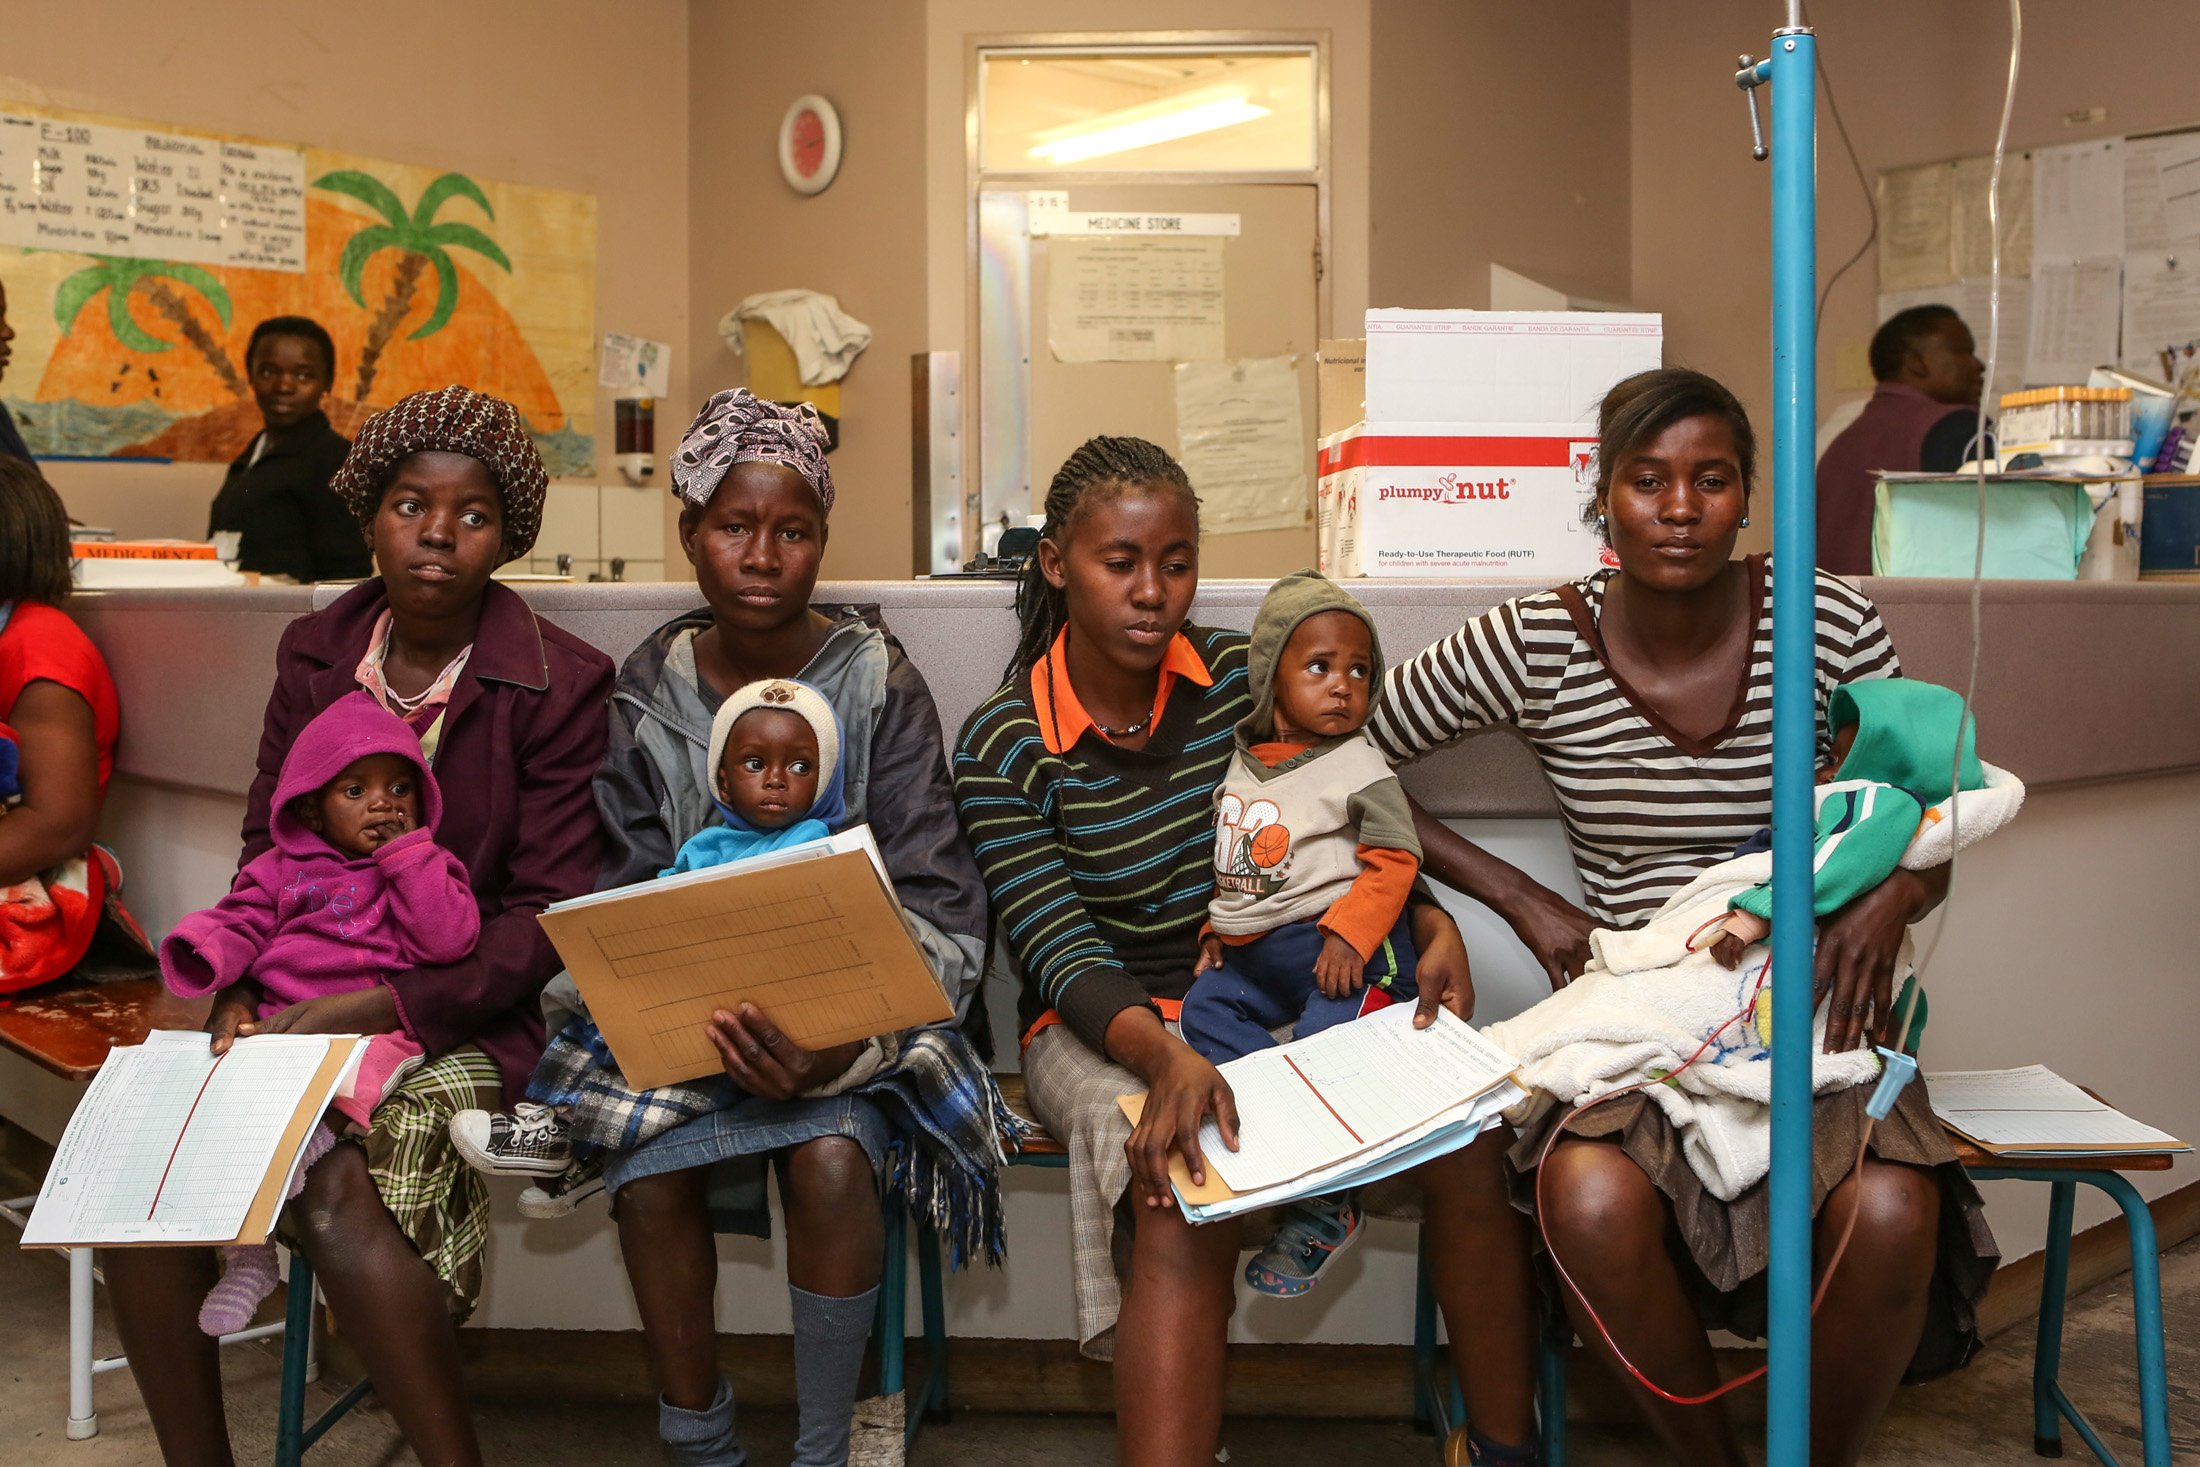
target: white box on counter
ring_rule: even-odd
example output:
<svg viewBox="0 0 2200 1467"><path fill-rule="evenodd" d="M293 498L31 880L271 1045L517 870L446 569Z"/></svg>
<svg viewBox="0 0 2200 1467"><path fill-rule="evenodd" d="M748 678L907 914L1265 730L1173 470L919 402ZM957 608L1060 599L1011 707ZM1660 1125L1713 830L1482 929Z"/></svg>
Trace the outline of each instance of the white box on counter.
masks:
<svg viewBox="0 0 2200 1467"><path fill-rule="evenodd" d="M1593 421L1602 396L1622 378L1662 365L1662 317L1654 313L1588 312L1509 312L1377 308L1366 312L1366 422L1373 424L1432 423L1556 423Z"/></svg>
<svg viewBox="0 0 2200 1467"><path fill-rule="evenodd" d="M1333 577L1532 579L1551 586L1616 562L1582 517L1594 494L1596 443L1594 431L1578 423L1363 423L1320 440L1317 498L1317 557L1319 569Z"/></svg>

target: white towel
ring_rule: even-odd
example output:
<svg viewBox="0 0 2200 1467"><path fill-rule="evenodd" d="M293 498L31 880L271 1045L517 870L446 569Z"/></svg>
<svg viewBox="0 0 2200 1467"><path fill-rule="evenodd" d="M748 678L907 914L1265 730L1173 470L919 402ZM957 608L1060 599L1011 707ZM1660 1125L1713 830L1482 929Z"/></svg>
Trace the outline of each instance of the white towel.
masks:
<svg viewBox="0 0 2200 1467"><path fill-rule="evenodd" d="M872 340L871 328L844 312L834 296L810 290L792 289L755 294L745 298L718 322L718 331L735 355L744 354L743 320L762 320L787 342L795 356L802 385L815 387L838 381Z"/></svg>
<svg viewBox="0 0 2200 1467"><path fill-rule="evenodd" d="M1623 931L1599 929L1590 935L1591 961L1581 977L1517 1017L1488 1026L1489 1037L1518 1058L1524 1086L1577 1104L1679 1068L1702 1048L1702 1056L1668 1083L1648 1085L1642 1093L1661 1107L1681 1137L1689 1164L1712 1194L1728 1202L1766 1175L1770 1157L1770 981L1750 1000L1768 950L1754 944L1732 971L1719 965L1708 950L1687 951L1689 938L1725 912L1731 897L1770 878L1771 856L1760 853L1713 865L1668 900L1644 927ZM2023 786L2013 775L1987 764L1985 788L1958 795L1963 846L2006 825L2022 804ZM1881 1063L1871 1050L1823 1054L1826 1012L1822 1005L1813 1025L1813 1091L1822 1095L1876 1079ZM1949 823L1940 806L1929 812L1902 863L1913 870L1947 862L1950 851ZM1912 971L1907 937L1897 959L1896 984ZM1750 1012L1722 1030L1746 1005Z"/></svg>

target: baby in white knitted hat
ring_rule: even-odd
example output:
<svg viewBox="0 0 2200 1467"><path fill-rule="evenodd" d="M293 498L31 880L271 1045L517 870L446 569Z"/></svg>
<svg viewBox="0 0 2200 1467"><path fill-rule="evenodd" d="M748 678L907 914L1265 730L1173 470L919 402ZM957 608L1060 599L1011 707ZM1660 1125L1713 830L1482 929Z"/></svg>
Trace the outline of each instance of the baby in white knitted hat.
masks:
<svg viewBox="0 0 2200 1467"><path fill-rule="evenodd" d="M708 754L712 793L720 819L687 840L660 877L719 866L824 837L846 821L840 727L830 703L813 686L791 679L768 679L745 685L726 698L713 718ZM476 1169L495 1175L558 1177L574 1160L566 1110L573 1098L538 1070L533 1099L521 1101L510 1114L476 1110L460 1111L448 1124L455 1149ZM578 1013L557 1029L552 1050L587 1051L602 1045L591 1020ZM562 1032L577 1025L590 1031L583 1036Z"/></svg>

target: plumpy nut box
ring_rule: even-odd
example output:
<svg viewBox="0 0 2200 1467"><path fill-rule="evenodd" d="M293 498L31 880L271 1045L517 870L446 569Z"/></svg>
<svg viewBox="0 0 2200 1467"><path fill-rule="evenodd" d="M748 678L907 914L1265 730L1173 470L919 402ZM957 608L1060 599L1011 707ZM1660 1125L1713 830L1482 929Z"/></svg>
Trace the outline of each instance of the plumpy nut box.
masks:
<svg viewBox="0 0 2200 1467"><path fill-rule="evenodd" d="M1584 519L1594 494L1596 441L1593 431L1577 423L1467 424L1362 423L1321 440L1316 512L1319 568L1330 576L1525 579L1555 584L1611 563L1608 550Z"/></svg>

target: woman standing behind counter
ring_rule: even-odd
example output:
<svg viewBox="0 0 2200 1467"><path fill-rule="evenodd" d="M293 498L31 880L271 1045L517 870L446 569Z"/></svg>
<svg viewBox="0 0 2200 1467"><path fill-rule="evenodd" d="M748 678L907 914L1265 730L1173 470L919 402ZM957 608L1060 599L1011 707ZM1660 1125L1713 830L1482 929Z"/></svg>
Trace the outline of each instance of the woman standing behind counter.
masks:
<svg viewBox="0 0 2200 1467"><path fill-rule="evenodd" d="M227 532L240 535L236 559L240 570L290 577L299 582L364 579L373 568L356 520L328 487L352 445L330 425L320 406L333 381L335 349L328 332L310 317L280 316L262 321L254 330L247 347L247 375L266 427L232 463L210 510L209 537Z"/></svg>

